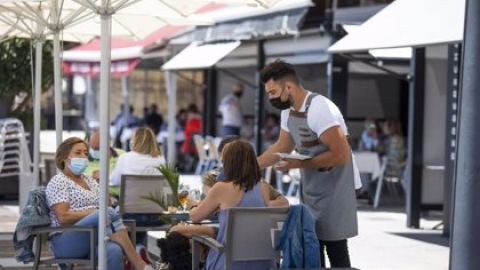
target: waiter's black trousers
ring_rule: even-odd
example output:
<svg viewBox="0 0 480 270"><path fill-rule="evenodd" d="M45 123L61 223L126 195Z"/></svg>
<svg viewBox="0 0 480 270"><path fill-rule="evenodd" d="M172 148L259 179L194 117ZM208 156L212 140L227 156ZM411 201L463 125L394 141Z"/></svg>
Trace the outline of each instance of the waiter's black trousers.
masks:
<svg viewBox="0 0 480 270"><path fill-rule="evenodd" d="M347 243L346 238L345 240L333 241L325 241L319 240L320 246L320 251L321 267L325 269L325 254L324 250L326 249L327 256L328 256L331 268L347 268L351 267Z"/></svg>

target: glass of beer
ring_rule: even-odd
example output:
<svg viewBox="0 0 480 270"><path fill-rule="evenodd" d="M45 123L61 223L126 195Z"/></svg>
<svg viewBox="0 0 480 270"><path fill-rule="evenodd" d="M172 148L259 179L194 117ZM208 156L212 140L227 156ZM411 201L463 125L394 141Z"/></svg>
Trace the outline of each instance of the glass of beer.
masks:
<svg viewBox="0 0 480 270"><path fill-rule="evenodd" d="M187 210L188 200L189 202L188 196L189 194L187 190L182 190L184 191L179 192L178 197L180 204L182 205L183 211L185 211Z"/></svg>

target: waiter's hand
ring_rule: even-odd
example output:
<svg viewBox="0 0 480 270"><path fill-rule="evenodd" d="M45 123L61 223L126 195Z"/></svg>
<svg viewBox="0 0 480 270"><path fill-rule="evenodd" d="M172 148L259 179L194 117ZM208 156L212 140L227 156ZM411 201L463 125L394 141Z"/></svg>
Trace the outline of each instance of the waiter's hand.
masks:
<svg viewBox="0 0 480 270"><path fill-rule="evenodd" d="M274 169L280 171L284 172L284 173L288 172L288 170L301 167L301 161L296 159L292 159L284 158L286 159L281 159L279 162L274 165Z"/></svg>

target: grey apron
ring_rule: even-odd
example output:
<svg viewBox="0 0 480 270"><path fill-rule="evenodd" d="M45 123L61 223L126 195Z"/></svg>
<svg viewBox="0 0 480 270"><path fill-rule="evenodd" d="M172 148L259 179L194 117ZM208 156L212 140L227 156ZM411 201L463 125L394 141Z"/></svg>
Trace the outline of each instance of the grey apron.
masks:
<svg viewBox="0 0 480 270"><path fill-rule="evenodd" d="M324 168L314 169L301 169L301 201L309 207L316 220L316 231L318 239L326 241L333 241L346 239L357 235L358 232L356 208L357 209L354 187L354 176L352 159L347 164L333 168L328 170ZM294 141L296 150L300 153L315 156L328 150L327 146L323 145L319 139L319 135L310 129L307 122L307 114L312 100L316 95L311 93L307 99L305 112L299 112L291 110L288 119L287 125ZM323 117L319 115L315 117Z"/></svg>

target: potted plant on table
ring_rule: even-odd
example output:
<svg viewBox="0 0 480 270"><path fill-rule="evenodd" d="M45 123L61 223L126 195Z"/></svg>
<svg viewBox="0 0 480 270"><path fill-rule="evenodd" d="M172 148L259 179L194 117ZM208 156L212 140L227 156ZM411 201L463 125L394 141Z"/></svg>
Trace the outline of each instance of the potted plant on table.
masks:
<svg viewBox="0 0 480 270"><path fill-rule="evenodd" d="M181 206L181 203L179 199L180 175L179 173L173 164L164 164L156 168L166 180L172 192L171 200L166 200L165 195L158 192L151 192L147 195L141 197L141 198L155 203L165 210L172 214L175 214L177 208ZM175 223L176 220L171 218L172 217L164 215L160 218L170 224ZM174 210L172 212L172 206Z"/></svg>

